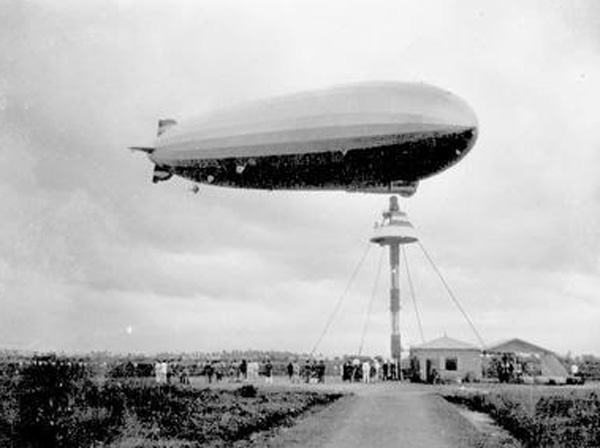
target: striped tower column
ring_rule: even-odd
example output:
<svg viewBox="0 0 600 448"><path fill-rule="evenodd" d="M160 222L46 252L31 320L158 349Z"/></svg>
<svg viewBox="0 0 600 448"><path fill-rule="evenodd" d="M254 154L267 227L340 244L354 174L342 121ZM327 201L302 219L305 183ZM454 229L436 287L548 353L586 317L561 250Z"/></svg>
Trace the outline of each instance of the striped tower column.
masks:
<svg viewBox="0 0 600 448"><path fill-rule="evenodd" d="M400 299L399 276L399 244L396 243L389 246L391 282L390 283L390 302L391 324L391 356L396 362L400 362L401 350L400 325Z"/></svg>
<svg viewBox="0 0 600 448"><path fill-rule="evenodd" d="M402 379L400 366L401 356L400 313L400 284L399 280L400 272L400 245L413 243L418 241L412 225L408 219L406 214L400 210L397 197L393 196L390 199L390 205L388 210L382 213L383 219L381 223L376 225L371 242L384 246L389 246L390 274L390 300L391 334L390 342L391 356L397 367L398 377Z"/></svg>

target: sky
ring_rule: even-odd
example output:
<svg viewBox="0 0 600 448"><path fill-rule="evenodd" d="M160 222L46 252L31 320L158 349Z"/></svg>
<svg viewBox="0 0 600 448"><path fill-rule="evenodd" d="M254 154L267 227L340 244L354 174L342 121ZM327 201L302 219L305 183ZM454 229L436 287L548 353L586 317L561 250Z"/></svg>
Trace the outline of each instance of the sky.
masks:
<svg viewBox="0 0 600 448"><path fill-rule="evenodd" d="M385 257L381 275L377 275L382 248L368 246L373 227L387 205L388 196L339 192L266 192L204 187L194 196L189 182L177 178L154 186L151 182L152 164L144 155L131 153L126 147L152 145L159 117L181 119L249 100L353 82L380 80L425 82L447 89L468 101L480 120L478 143L461 163L421 183L415 197L401 200L423 243L487 345L516 336L563 354L600 353L600 114L596 111L600 85L600 4L594 0L428 1L205 0L197 1L0 1L0 348L35 351L200 352L240 349L311 351L338 303L342 304L315 351L328 355L357 352L365 326L363 353L389 354L389 280ZM416 245L405 248L416 299L412 302L406 276L402 280L401 332L405 348L422 342L415 311L416 301L426 341L445 335L476 344L477 339ZM366 256L352 283L348 284L364 252Z"/></svg>

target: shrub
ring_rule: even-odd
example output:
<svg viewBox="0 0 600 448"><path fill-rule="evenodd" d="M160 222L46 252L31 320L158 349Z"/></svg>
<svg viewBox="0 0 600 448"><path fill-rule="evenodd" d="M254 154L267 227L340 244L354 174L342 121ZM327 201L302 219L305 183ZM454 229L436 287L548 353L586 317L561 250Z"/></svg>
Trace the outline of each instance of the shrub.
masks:
<svg viewBox="0 0 600 448"><path fill-rule="evenodd" d="M485 393L479 392L455 392L444 397L450 401L467 406L473 410L488 413L496 422L507 430L527 447L555 447L568 448L591 447L600 446L600 400L593 391L584 396L577 396L572 393L568 395L555 393L543 396L539 399L531 412L527 411L524 404L525 400L517 394L510 394L506 392Z"/></svg>
<svg viewBox="0 0 600 448"><path fill-rule="evenodd" d="M249 384L248 385L244 385L237 389L236 394L244 398L253 398L257 396L258 389L253 385Z"/></svg>
<svg viewBox="0 0 600 448"><path fill-rule="evenodd" d="M130 447L191 447L215 444L227 446L256 432L291 422L293 418L313 406L328 403L340 397L340 394L325 394L313 392L284 392L260 393L253 385L245 385L234 391L151 384L128 379L123 382L114 380L99 384L94 381L89 371L80 364L54 358L33 363L13 378L0 377L0 446L59 447L101 446Z"/></svg>

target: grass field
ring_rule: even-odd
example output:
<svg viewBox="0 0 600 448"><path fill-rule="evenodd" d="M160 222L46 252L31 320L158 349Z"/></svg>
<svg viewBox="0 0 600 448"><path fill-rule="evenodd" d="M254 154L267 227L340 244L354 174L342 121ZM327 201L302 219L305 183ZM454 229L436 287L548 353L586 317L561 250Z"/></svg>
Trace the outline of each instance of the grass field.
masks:
<svg viewBox="0 0 600 448"><path fill-rule="evenodd" d="M467 387L455 387L441 389L441 393L448 401L466 406L473 410L487 413L493 417L495 421L510 432L526 447L600 447L600 386L591 384L584 386L539 386L517 385L479 385Z"/></svg>

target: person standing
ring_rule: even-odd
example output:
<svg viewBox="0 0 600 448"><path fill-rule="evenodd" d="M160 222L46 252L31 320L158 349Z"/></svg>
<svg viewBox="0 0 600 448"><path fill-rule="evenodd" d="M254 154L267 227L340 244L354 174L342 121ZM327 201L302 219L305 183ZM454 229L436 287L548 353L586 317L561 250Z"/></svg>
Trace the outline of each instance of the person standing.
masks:
<svg viewBox="0 0 600 448"><path fill-rule="evenodd" d="M371 368L370 364L368 360L365 360L362 365L362 377L363 383L369 383L370 381L370 372Z"/></svg>
<svg viewBox="0 0 600 448"><path fill-rule="evenodd" d="M288 377L290 382L293 382L294 372L294 366L292 362L293 361L290 361L287 366L287 371Z"/></svg>
<svg viewBox="0 0 600 448"><path fill-rule="evenodd" d="M300 381L300 377L301 373L300 369L300 365L297 359L293 361L293 375L292 382L297 383L301 382Z"/></svg>
<svg viewBox="0 0 600 448"><path fill-rule="evenodd" d="M179 375L180 384L189 384L189 374L187 366L181 366L180 370Z"/></svg>
<svg viewBox="0 0 600 448"><path fill-rule="evenodd" d="M206 376L208 380L208 383L211 384L213 380L213 378L215 371L214 367L212 363L213 362L207 362L204 368L204 373Z"/></svg>
<svg viewBox="0 0 600 448"><path fill-rule="evenodd" d="M307 385L310 381L311 373L311 368L310 361L308 358L305 363L303 371L303 375L305 379L305 383L307 383Z"/></svg>
<svg viewBox="0 0 600 448"><path fill-rule="evenodd" d="M320 383L324 383L325 379L325 372L326 368L325 364L323 360L320 360L318 365L317 368L317 372L318 382Z"/></svg>
<svg viewBox="0 0 600 448"><path fill-rule="evenodd" d="M161 367L161 363L158 361L156 361L154 367L155 378L155 382L158 384L162 383Z"/></svg>
<svg viewBox="0 0 600 448"><path fill-rule="evenodd" d="M389 363L386 359L383 364L382 371L382 377L383 381L385 381L389 380Z"/></svg>
<svg viewBox="0 0 600 448"><path fill-rule="evenodd" d="M241 362L239 367L240 379L245 382L247 380L248 366L246 359L243 359Z"/></svg>
<svg viewBox="0 0 600 448"><path fill-rule="evenodd" d="M273 384L273 366L270 360L271 359L267 359L265 366L265 382L268 384Z"/></svg>
<svg viewBox="0 0 600 448"><path fill-rule="evenodd" d="M316 383L318 380L318 365L316 359L313 359L310 370L310 382L312 383Z"/></svg>
<svg viewBox="0 0 600 448"><path fill-rule="evenodd" d="M247 374L248 378L250 381L257 380L259 375L259 365L257 361L250 361L248 364L248 370Z"/></svg>
<svg viewBox="0 0 600 448"><path fill-rule="evenodd" d="M380 381L381 377L381 365L377 358L376 360L375 358L373 365L374 374L373 378L375 382L376 382Z"/></svg>
<svg viewBox="0 0 600 448"><path fill-rule="evenodd" d="M228 378L228 382L235 382L239 377L239 364L238 366L237 360L234 359L228 362L227 372L226 373Z"/></svg>
<svg viewBox="0 0 600 448"><path fill-rule="evenodd" d="M226 369L225 362L221 360L216 361L216 362L214 370L215 374L215 379L218 384L224 377L226 372Z"/></svg>
<svg viewBox="0 0 600 448"><path fill-rule="evenodd" d="M352 365L351 361L348 359L343 363L342 368L342 380L345 381L351 382L352 380Z"/></svg>
<svg viewBox="0 0 600 448"><path fill-rule="evenodd" d="M352 362L352 382L358 382L359 380L360 373L361 369L361 364L359 359L355 358Z"/></svg>

